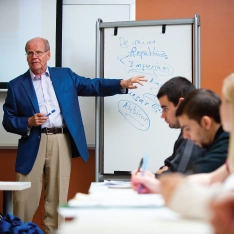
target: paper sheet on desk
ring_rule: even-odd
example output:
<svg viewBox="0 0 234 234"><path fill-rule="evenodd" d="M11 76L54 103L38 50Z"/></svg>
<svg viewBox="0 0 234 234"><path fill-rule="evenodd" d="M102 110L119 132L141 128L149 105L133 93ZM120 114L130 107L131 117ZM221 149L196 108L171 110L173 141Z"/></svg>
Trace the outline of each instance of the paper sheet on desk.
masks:
<svg viewBox="0 0 234 234"><path fill-rule="evenodd" d="M126 192L114 190L116 192L111 192L111 189L104 192L106 193L101 193L91 194L86 197L88 198L84 200L80 200L75 198L71 200L68 201L68 205L71 207L88 208L98 207L103 208L113 208L111 207L120 208L155 208L164 206L164 201L161 195L157 194L139 194L132 190L123 190L128 192Z"/></svg>
<svg viewBox="0 0 234 234"><path fill-rule="evenodd" d="M124 188L128 189L127 188L131 189L132 188L131 186L131 182L129 181L122 181L108 180L104 180L104 183L102 183L106 186L108 186L108 188Z"/></svg>

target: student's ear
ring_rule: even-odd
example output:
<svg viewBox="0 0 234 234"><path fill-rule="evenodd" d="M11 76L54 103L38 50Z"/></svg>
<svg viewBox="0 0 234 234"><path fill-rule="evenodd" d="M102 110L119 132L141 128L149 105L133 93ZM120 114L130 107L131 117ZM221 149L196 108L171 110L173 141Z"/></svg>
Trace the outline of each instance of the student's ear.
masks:
<svg viewBox="0 0 234 234"><path fill-rule="evenodd" d="M211 118L207 116L203 116L201 120L201 126L207 130L209 130L211 127L212 123L212 119Z"/></svg>
<svg viewBox="0 0 234 234"><path fill-rule="evenodd" d="M178 101L178 105L182 103L181 102L185 99L182 97L180 97Z"/></svg>

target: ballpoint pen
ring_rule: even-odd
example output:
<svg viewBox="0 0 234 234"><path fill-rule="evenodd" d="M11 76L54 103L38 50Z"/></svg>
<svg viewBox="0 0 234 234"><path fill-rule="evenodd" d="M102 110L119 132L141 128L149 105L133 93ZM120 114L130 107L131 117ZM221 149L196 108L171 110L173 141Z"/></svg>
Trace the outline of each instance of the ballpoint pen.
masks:
<svg viewBox="0 0 234 234"><path fill-rule="evenodd" d="M149 153L146 153L143 159L142 172L142 176L144 176L148 163L148 161ZM140 184L138 188L138 193L141 193L142 187L144 185Z"/></svg>
<svg viewBox="0 0 234 234"><path fill-rule="evenodd" d="M53 110L46 115L46 117L50 116L51 114L55 112L54 108Z"/></svg>
<svg viewBox="0 0 234 234"><path fill-rule="evenodd" d="M142 157L138 168L138 169L136 173L140 172L140 170L142 166L143 162L143 158Z"/></svg>

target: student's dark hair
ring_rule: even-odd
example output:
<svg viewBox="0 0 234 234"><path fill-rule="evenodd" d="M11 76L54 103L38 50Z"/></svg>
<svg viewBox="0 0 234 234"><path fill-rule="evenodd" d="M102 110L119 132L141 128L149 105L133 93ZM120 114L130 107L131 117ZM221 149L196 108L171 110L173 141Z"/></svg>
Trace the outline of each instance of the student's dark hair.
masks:
<svg viewBox="0 0 234 234"><path fill-rule="evenodd" d="M185 98L180 104L176 112L176 116L187 115L189 119L195 120L196 121L200 124L201 120L203 116L208 116L212 118L216 123L220 123L219 106L220 108L221 101L218 95L212 91L207 89L198 89L189 93Z"/></svg>
<svg viewBox="0 0 234 234"><path fill-rule="evenodd" d="M171 79L164 83L162 87L159 90L157 96L158 99L163 96L165 95L167 96L169 101L172 102L176 107L179 101L179 98L184 97L193 90L195 89L194 85L187 79L183 77L178 76L178 77L171 78Z"/></svg>

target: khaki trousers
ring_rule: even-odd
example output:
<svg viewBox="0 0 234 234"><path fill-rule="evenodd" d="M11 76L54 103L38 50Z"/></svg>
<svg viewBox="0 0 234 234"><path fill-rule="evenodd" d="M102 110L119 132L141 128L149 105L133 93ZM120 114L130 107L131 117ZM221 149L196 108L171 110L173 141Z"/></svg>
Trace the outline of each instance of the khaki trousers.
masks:
<svg viewBox="0 0 234 234"><path fill-rule="evenodd" d="M15 191L13 198L13 204L14 214L22 219L23 222L27 222L32 221L34 215L38 207L40 199L42 187L42 177L44 174L44 182L45 194L44 199L45 213L44 217L45 231L46 234L54 233L54 231L63 220L61 216L58 215L57 210L58 205L67 202L67 196L68 192L71 168L71 153L70 140L68 134L61 134L47 135L43 132L41 135L41 140L37 157L33 167L29 174L25 175L17 173L17 181L26 182L31 182L31 188L21 191Z"/></svg>

